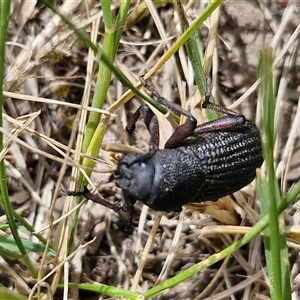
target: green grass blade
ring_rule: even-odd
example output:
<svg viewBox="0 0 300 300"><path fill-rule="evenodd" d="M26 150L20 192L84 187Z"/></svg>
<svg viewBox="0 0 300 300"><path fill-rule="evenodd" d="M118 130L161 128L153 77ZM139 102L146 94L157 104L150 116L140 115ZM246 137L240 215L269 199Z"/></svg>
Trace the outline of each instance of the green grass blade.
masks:
<svg viewBox="0 0 300 300"><path fill-rule="evenodd" d="M207 89L207 77L204 71L203 66L203 54L199 35L197 31L193 31L189 39L185 44L186 49L188 54L189 60L192 66L194 74L194 78L198 89L203 98ZM187 31L189 27L189 24L180 1L175 1L181 24L182 30ZM215 119L218 117L218 113L214 111L208 111L207 113L209 120ZM214 10L218 8L217 5ZM212 10L211 14L214 11Z"/></svg>
<svg viewBox="0 0 300 300"><path fill-rule="evenodd" d="M124 27L126 19L124 17L120 17L128 14L130 1L122 1L123 5L120 7L117 19L113 24L112 18L111 5L110 1L101 1L105 25L105 33L103 45L102 55L113 65L119 44L119 40L121 36L122 30ZM91 107L102 108L105 102L108 89L111 81L112 69L102 60L100 61L95 91ZM93 157L98 155L105 130L103 130L101 136L97 136L97 143L90 144L101 118L99 113L90 113L82 148L83 153L87 153ZM85 160L85 165L93 167L94 162Z"/></svg>
<svg viewBox="0 0 300 300"><path fill-rule="evenodd" d="M29 298L21 295L21 294L14 292L7 288L6 287L0 286L0 299L3 300L25 300Z"/></svg>
<svg viewBox="0 0 300 300"><path fill-rule="evenodd" d="M5 212L10 228L12 235L17 246L20 252L23 257L23 261L26 265L32 277L36 277L37 273L34 267L27 254L26 249L23 244L18 232L18 228L15 222L14 215L13 211L10 205L6 177L6 171L4 161L3 159L0 163L0 186L1 192L0 201L4 208ZM0 127L3 127L2 113L4 100L3 95L3 80L5 69L5 46L6 41L8 26L8 21L10 13L10 0L1 1L0 18ZM0 150L4 149L3 148L3 134L1 131L0 136Z"/></svg>
<svg viewBox="0 0 300 300"><path fill-rule="evenodd" d="M203 54L202 47L200 47L200 39L196 30L191 35L189 39L185 44L189 59L192 65L194 73L195 80L199 90L202 96L204 96L206 89L206 77L202 66L203 64ZM181 27L183 32L189 28L189 24L185 14L184 9L180 1L174 1L180 19Z"/></svg>
<svg viewBox="0 0 300 300"><path fill-rule="evenodd" d="M69 287L72 288L77 288L81 290L86 290L88 291L106 295L110 297L121 297L121 299L136 300L142 299L139 294L128 291L124 289L119 288L110 286L103 284L81 284L69 283ZM62 285L59 286L62 287Z"/></svg>
<svg viewBox="0 0 300 300"><path fill-rule="evenodd" d="M12 237L8 236L0 236L0 253L9 256L9 257L22 258L22 254L19 253L19 249L15 241ZM46 250L44 245L23 239L22 243L27 252L42 253ZM56 252L51 249L48 249L48 255L55 257L56 253Z"/></svg>
<svg viewBox="0 0 300 300"><path fill-rule="evenodd" d="M259 67L259 75L261 78L261 84L259 90L262 116L261 123L263 148L266 164L266 176L261 181L259 186L261 205L261 215L269 214L270 218L270 223L264 232L265 251L268 274L270 281L270 291L272 299L290 299L291 295L289 272L288 251L286 242L284 220L283 215L278 212L278 206L281 201L280 191L275 172L274 161L273 157L275 137L274 127L275 97L274 92L272 66L273 60L272 53L269 49L261 52Z"/></svg>

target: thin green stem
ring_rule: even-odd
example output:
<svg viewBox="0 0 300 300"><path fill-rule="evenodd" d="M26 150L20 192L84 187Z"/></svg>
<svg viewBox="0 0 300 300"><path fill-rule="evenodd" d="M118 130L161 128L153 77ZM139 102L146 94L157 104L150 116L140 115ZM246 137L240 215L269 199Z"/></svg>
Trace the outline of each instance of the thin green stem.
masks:
<svg viewBox="0 0 300 300"><path fill-rule="evenodd" d="M268 273L270 281L270 291L272 299L290 299L291 295L289 272L288 253L284 227L284 220L283 215L278 212L278 205L282 202L279 185L276 177L274 163L273 152L274 154L275 132L274 116L275 110L275 98L273 82L273 73L272 69L273 57L271 50L265 50L261 52L259 67L259 77L261 77L261 82L259 90L261 109L261 114L263 117L260 122L262 135L263 148L266 164L266 175L261 181L259 186L261 205L261 210L262 214L269 214L270 218L270 223L264 232L265 251ZM280 226L281 222L283 226Z"/></svg>
<svg viewBox="0 0 300 300"><path fill-rule="evenodd" d="M185 45L188 55L191 64L193 69L194 74L194 78L198 89L203 97L203 100L207 89L207 77L205 74L203 67L203 56L200 38L198 32L194 31L186 42ZM175 0L174 3L178 13L181 25L183 32L187 31L190 27L180 0ZM207 111L207 115L210 120L218 118L218 113L214 111ZM218 7L216 5L215 9Z"/></svg>
<svg viewBox="0 0 300 300"><path fill-rule="evenodd" d="M102 58L105 57L109 60L110 64L113 65L119 44L119 40L126 21L126 18L130 4L128 0L122 2L115 22L113 23L110 1L105 0L101 0L101 3L103 11L105 26L105 33L103 45ZM91 112L89 116L86 132L84 137L82 149L83 153L87 153L94 158L98 155L106 127L103 127L95 142L91 143L92 140L100 121L101 114ZM102 108L105 102L112 75L112 69L101 59L99 67L95 91L91 107ZM84 166L94 167L94 161L90 160L84 160ZM82 185L86 184L85 179Z"/></svg>
<svg viewBox="0 0 300 300"><path fill-rule="evenodd" d="M27 254L27 252L21 240L18 232L18 228L15 222L13 211L10 205L6 177L6 171L4 161L3 159L0 163L0 186L1 192L0 201L4 208L5 212L10 228L11 232L18 247L24 262L26 265L32 277L36 277L37 273L34 267ZM3 80L5 68L5 52L8 23L10 12L10 1L8 0L1 1L0 18L0 127L3 127L3 121L2 116L4 99L3 96ZM4 149L3 148L3 134L1 131L0 136L0 150Z"/></svg>
<svg viewBox="0 0 300 300"><path fill-rule="evenodd" d="M111 9L111 1L107 0L100 0L101 6L103 12L103 16L104 22L105 32L107 33L111 31L111 33L114 33L113 17Z"/></svg>

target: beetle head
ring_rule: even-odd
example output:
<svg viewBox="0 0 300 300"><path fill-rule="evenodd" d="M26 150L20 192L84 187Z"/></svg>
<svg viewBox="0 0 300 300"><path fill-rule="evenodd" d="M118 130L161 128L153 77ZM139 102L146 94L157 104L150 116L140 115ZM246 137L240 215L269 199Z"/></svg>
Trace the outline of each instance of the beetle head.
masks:
<svg viewBox="0 0 300 300"><path fill-rule="evenodd" d="M136 200L140 200L146 204L152 192L153 183L155 172L155 168L152 157L156 151L149 151L140 155L128 154L123 157L120 162L118 166L117 170L115 174L116 181L116 185L122 189L124 193L130 196Z"/></svg>

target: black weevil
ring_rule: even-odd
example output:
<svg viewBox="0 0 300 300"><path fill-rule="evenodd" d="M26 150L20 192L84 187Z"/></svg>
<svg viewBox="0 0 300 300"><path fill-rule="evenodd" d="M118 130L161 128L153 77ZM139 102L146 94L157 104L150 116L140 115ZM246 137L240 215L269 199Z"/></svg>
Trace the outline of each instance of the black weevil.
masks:
<svg viewBox="0 0 300 300"><path fill-rule="evenodd" d="M156 211L180 211L182 206L191 202L202 202L208 200L216 200L237 191L251 182L256 177L256 168L260 167L263 161L260 135L259 130L253 121L248 120L243 116L231 110L209 102L209 93L207 93L202 107L224 113L223 117L197 126L197 121L191 114L179 106L161 97L153 87L148 84L141 78L142 84L152 93L153 99L175 113L187 117L186 122L177 128L166 143L164 149L158 149L159 139L159 128L157 118L147 105L141 106L136 112L127 126L127 131L132 134L135 129L135 124L138 118L142 116L150 133L150 150L138 155L126 153L119 163L115 174L116 185L122 189L125 203L113 204L102 198L89 192L86 187L83 192L68 192L68 195L82 195L87 198L117 211L121 210L126 211L130 210L130 224L132 216L132 208L137 199Z"/></svg>
<svg viewBox="0 0 300 300"><path fill-rule="evenodd" d="M191 202L200 202L208 200L216 200L237 191L251 182L256 177L256 168L260 167L263 161L260 135L259 130L253 122L248 120L242 115L220 106L210 103L208 94L202 106L225 114L224 117L197 126L197 121L191 114L175 104L159 96L156 90L141 78L143 85L151 92L154 99L176 114L181 114L187 117L186 122L177 128L166 143L164 149L158 149L159 139L159 131L157 119L148 106L141 106L134 115L132 121L127 125L127 129L131 134L135 128L135 123L140 115L143 117L151 136L150 150L142 154L127 154L121 159L116 172L116 185L121 188L126 203L133 205L137 199L156 211L178 211L182 206Z"/></svg>

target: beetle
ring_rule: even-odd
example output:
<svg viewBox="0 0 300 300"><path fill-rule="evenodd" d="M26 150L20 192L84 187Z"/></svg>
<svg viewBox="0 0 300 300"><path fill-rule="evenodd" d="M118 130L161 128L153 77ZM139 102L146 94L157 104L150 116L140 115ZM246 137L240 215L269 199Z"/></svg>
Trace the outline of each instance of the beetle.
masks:
<svg viewBox="0 0 300 300"><path fill-rule="evenodd" d="M119 163L115 176L117 186L121 188L126 203L133 205L138 200L157 211L179 211L183 205L193 202L202 202L208 200L216 200L237 191L251 182L256 177L256 169L262 165L263 160L260 133L256 124L243 116L231 110L209 102L209 94L206 97L202 107L224 113L223 117L197 126L197 121L190 113L179 106L170 102L159 95L156 90L141 78L141 82L152 94L153 99L175 113L187 117L186 122L177 128L166 143L164 149L158 149L159 133L157 118L147 105L141 106L127 126L128 133L134 132L136 122L139 116L143 117L151 136L150 147L149 151L138 155L130 153L125 155Z"/></svg>
<svg viewBox="0 0 300 300"><path fill-rule="evenodd" d="M152 94L152 98L162 105L176 114L186 116L185 124L178 126L166 143L163 149L159 149L159 128L156 116L147 105L142 105L134 114L126 128L131 135L134 131L136 122L141 115L150 133L150 149L142 154L134 154L130 153L123 156L118 165L115 175L115 181L117 186L122 189L123 196L125 203L113 204L101 197L93 194L85 187L83 192L67 192L68 195L82 196L117 211L130 211L129 220L130 225L132 220L133 205L139 200L151 208L158 211L180 211L182 206L191 202L201 202L209 200L217 200L222 197L233 193L250 183L256 177L256 169L262 165L263 159L260 133L258 128L254 122L247 120L244 116L224 107L214 104L209 101L210 94L207 90L202 107L222 113L224 116L197 126L197 122L190 112L160 96L157 91L142 78L139 79L142 83Z"/></svg>

